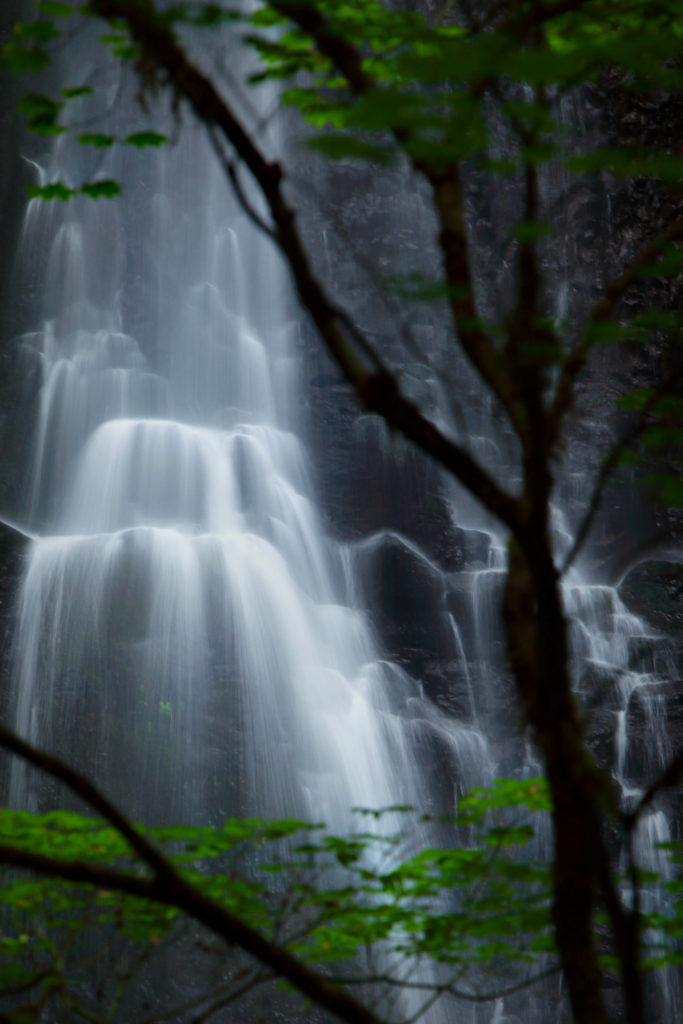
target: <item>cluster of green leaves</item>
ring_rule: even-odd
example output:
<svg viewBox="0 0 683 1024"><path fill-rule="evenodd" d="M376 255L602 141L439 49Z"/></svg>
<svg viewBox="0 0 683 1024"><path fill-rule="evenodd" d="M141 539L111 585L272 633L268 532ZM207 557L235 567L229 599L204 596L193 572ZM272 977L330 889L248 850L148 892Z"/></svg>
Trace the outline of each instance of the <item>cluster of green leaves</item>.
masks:
<svg viewBox="0 0 683 1024"><path fill-rule="evenodd" d="M49 65L51 60L47 45L60 34L54 19L67 17L73 13L72 5L53 0L39 0L35 6L37 17L29 22L17 22L14 27L12 39L4 47L2 53L2 66L20 74L32 71L40 71Z"/></svg>
<svg viewBox="0 0 683 1024"><path fill-rule="evenodd" d="M119 144L142 148L157 148L167 142L167 136L154 130L136 131L121 139L101 132L78 132L77 128L60 123L58 119L65 107L93 94L93 89L85 84L60 89L58 97L32 91L21 97L17 105L18 112L26 117L29 132L40 135L61 135L68 132L79 145L103 151ZM4 47L0 56L0 66L19 74L41 71L51 63L50 42L60 39L61 31L59 19L68 19L73 16L87 17L90 11L87 4L78 7L55 0L41 0L35 4L36 19L26 22L16 22L12 38ZM95 199L105 198L110 199L120 195L122 190L120 183L110 178L101 178L73 188L61 181L53 181L43 185L31 185L26 189L30 198L66 201L79 194ZM134 59L136 51L126 30L100 36L100 42L110 48L111 56L118 60ZM194 24L210 24L209 17L201 18L195 11Z"/></svg>
<svg viewBox="0 0 683 1024"><path fill-rule="evenodd" d="M507 173L515 169L515 162L486 161L489 138L481 97L494 84L500 95L502 112L522 139L518 160L536 165L562 155L560 127L544 92L567 90L597 77L606 65L621 73L631 90L677 89L683 81L679 57L683 38L683 22L679 0L661 3L601 0L581 4L555 15L553 3L542 6L519 2L484 28L430 22L414 13L391 10L375 0L352 3L341 0L315 0L314 9L325 18L330 34L350 44L363 56L362 69L370 86L359 94L321 50L320 43L280 13L279 5L264 4L250 19L258 31L246 37L265 65L254 77L297 81L284 95L284 101L298 108L309 123L334 129L312 137L308 143L330 157L390 162L406 152L414 161L437 169L470 156L484 160L489 170ZM636 147L566 155L567 165L572 171L679 179L683 171L683 160L673 153L641 152Z"/></svg>
<svg viewBox="0 0 683 1024"><path fill-rule="evenodd" d="M284 101L298 108L310 124L336 129L313 136L308 143L333 158L354 158L390 163L405 151L414 160L437 168L473 155L485 159L489 141L486 117L482 116L482 95L492 83L511 93L501 107L513 127L525 136L519 159L536 164L558 156L559 127L548 103L539 99L539 90L565 90L593 78L607 65L622 72L631 90L680 89L682 74L679 57L683 36L680 0L592 0L555 15L553 3L532 12L529 4L521 2L483 31L454 24L432 24L422 15L388 9L376 0L317 0L313 7L325 20L329 32L363 54L362 69L372 87L352 97L347 80L314 39L268 2L250 14L227 4L209 3L170 5L158 18L176 30L183 26L211 27L236 22L250 26L243 40L258 53L262 66L251 79L296 80L284 95ZM593 151L567 158L570 170L678 179L683 172L683 162L678 155L632 148ZM68 3L37 3L38 18L16 26L13 40L4 49L3 62L15 71L40 70L50 62L48 43L60 33L55 19L75 13ZM101 37L118 59L133 59L137 53L124 26L116 25L116 31ZM54 119L41 117L35 130L59 130ZM492 171L510 172L515 164L505 161L488 165ZM519 84L532 89L522 96L512 93ZM87 16L87 6L79 8L80 16Z"/></svg>
<svg viewBox="0 0 683 1024"><path fill-rule="evenodd" d="M304 960L339 975L340 982L361 983L370 965L380 963L387 982L394 987L417 975L405 965L430 965L435 988L480 996L519 978L547 970L555 961L550 911L551 865L528 856L540 818L550 810L547 786L541 777L524 780L497 780L492 787L475 789L462 799L456 817L416 819L410 808L356 811L372 827L341 837L299 820L229 819L221 828L177 826L145 831L199 894L233 913ZM106 891L53 878L31 878L20 872L1 888L0 992L39 991L43 999L66 998L79 966L68 964L68 950L79 956L85 936L88 943L124 941L131 947L153 950L176 940L182 916L176 907L128 896L112 886ZM66 811L41 815L6 810L0 811L0 844L29 853L148 875L120 834L106 823ZM667 882L670 898L666 910L660 905L643 916L648 948L646 967L658 967L681 962L679 942L683 929L683 910L678 899L683 879ZM421 850L410 857L402 854L419 828ZM683 844L668 844L675 863L683 863ZM438 843L424 847L424 831L430 832ZM402 827L390 835L384 831L388 822Z"/></svg>
<svg viewBox="0 0 683 1024"><path fill-rule="evenodd" d="M196 890L308 961L319 965L346 965L346 973L359 971L358 955L397 954L401 961L436 963L460 980L480 987L489 974L536 961L553 950L549 917L550 869L523 856L534 833L531 817L548 809L547 789L541 778L519 782L498 781L490 790L476 790L463 800L456 818L418 820L407 808L357 812L374 826L342 838L300 821L229 820L220 828L159 828L147 833ZM110 930L135 945L157 945L171 937L179 915L174 907L59 880L19 877L0 888L0 904L11 910L0 943L0 991L35 984L59 995L55 962L59 951L84 929ZM119 833L104 823L67 811L40 815L5 810L0 813L0 843L22 851L146 874ZM410 857L400 855L406 838L415 828L431 829L441 842ZM384 823L402 821L401 834L383 835Z"/></svg>
<svg viewBox="0 0 683 1024"><path fill-rule="evenodd" d="M253 12L222 3L171 4L157 18L176 32L185 27L214 27L234 22L248 29L239 39L257 52L261 65L251 80L275 79L293 84L284 93L283 102L296 107L311 125L325 130L312 135L307 144L330 157L390 163L405 153L415 162L438 170L464 158L475 158L493 173L511 173L522 163L539 164L562 155L571 171L678 180L683 173L683 159L675 153L624 147L562 154L561 132L547 90L564 91L596 77L607 64L621 73L631 90L675 89L683 83L679 57L683 34L680 0L590 0L555 15L553 3L538 9L525 2L513 5L507 14L479 27L437 23L415 13L389 9L377 0L318 0L311 5L324 20L327 32L362 55L362 72L370 86L358 94L316 39L290 20L277 3L264 3ZM60 34L59 20L72 15L88 17L88 6L41 2L36 4L37 19L16 25L14 35L3 51L3 63L15 71L40 70L50 62L49 43ZM481 104L492 83L500 93L501 110L521 140L516 160L490 158L489 122ZM55 119L64 101L36 94L22 100L31 130L52 133L65 130ZM134 59L137 53L124 24L113 23L115 31L101 37L116 59ZM76 137L81 144L105 148L116 142L111 136L95 133ZM165 138L157 132L143 132L124 140L135 145L159 145ZM44 186L41 197L68 199L76 190ZM64 92L67 99L83 94L79 89ZM115 193L101 189L96 195L108 196Z"/></svg>

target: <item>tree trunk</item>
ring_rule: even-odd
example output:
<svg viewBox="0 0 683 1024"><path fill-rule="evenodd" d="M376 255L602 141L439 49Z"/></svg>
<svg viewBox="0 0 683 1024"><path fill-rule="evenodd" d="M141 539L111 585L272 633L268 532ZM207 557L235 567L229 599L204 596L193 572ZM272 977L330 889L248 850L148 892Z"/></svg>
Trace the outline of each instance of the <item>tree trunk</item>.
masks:
<svg viewBox="0 0 683 1024"><path fill-rule="evenodd" d="M600 849L602 842L598 799L599 777L585 746L571 691L565 622L560 600L559 585L548 541L542 536L529 544L530 551L523 553L515 542L510 543L510 558L504 609L508 653L525 719L532 731L534 742L544 760L552 799L555 850L553 880L553 918L557 944L576 1024L609 1024L601 989L601 973L598 966L592 925Z"/></svg>

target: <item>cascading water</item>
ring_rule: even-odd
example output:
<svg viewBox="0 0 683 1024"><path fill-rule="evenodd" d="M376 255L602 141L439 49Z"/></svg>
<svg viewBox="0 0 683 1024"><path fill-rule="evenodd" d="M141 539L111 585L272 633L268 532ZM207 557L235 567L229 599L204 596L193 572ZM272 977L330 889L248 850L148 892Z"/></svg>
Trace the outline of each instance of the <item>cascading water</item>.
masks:
<svg viewBox="0 0 683 1024"><path fill-rule="evenodd" d="M124 183L124 197L110 204L77 197L64 208L32 201L26 212L19 253L19 279L29 266L42 301L34 329L18 338L24 361L40 370L34 410L34 443L22 521L32 540L18 606L13 701L17 731L87 770L133 815L149 823L222 821L226 814L298 815L345 830L352 806L414 805L425 810L452 810L454 790L491 781L495 764L482 734L504 686L499 607L504 571L504 541L460 493L445 495L455 523L468 537L465 565L448 574L397 534L380 533L351 548L326 539L315 507L299 417L299 339L279 258L236 204L200 130L183 125L180 140L154 157L119 150L98 158L83 154L73 177L112 177ZM442 714L401 667L381 659L358 594L358 566L380 565L387 552L417 560L438 591L441 657L457 665L463 696L455 715ZM574 569L566 585L566 605L573 622L578 687L586 663L619 677L613 707L619 783L628 787L626 708L634 691L651 683L655 672L631 669L636 642L651 639L646 625L626 612L612 588L592 586ZM35 810L53 802L43 780L17 764L12 777L12 800ZM467 425L474 450L509 467L477 392L476 419ZM65 176L64 141L58 138L52 153L33 165L43 181ZM654 809L637 834L643 850L668 834L665 816ZM534 770L527 746L497 757L502 774ZM484 1010L459 1011L458 1021L507 1021L505 1001ZM95 60L84 47L81 69L85 80ZM494 732L515 727L500 714Z"/></svg>
<svg viewBox="0 0 683 1024"><path fill-rule="evenodd" d="M366 618L353 599L355 583L349 550L325 538L314 506L305 450L299 438L297 340L281 263L233 199L203 132L184 125L180 140L154 157L123 150L66 164L63 140L33 166L43 180L100 176L121 181L125 195L111 204L77 197L65 207L30 202L21 238L18 276L40 265L38 327L17 340L24 360L40 370L34 403L34 443L22 521L32 538L18 604L13 705L17 731L87 771L134 817L150 823L222 821L227 814L297 815L344 832L351 824L350 808L410 804L435 811L453 808L453 790L492 780L492 763L486 741L473 723L464 725L440 715L403 670L381 659ZM17 763L11 775L12 802L39 810L54 803L46 780ZM447 767L443 808L434 797L429 756L436 742ZM85 48L84 80L92 58Z"/></svg>

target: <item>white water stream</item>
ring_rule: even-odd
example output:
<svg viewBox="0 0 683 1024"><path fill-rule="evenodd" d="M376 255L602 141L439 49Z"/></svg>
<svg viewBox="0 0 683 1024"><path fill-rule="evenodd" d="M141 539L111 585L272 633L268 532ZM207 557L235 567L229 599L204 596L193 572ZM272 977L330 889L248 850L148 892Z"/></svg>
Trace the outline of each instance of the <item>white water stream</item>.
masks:
<svg viewBox="0 0 683 1024"><path fill-rule="evenodd" d="M33 535L18 610L13 706L17 731L89 771L128 812L151 823L221 821L227 814L298 815L345 830L352 808L409 804L438 811L423 762L433 740L447 756L450 793L491 781L495 764L479 726L491 709L490 676L501 675L499 600L504 571L503 544L482 522L459 523L490 536L488 564L458 573L448 584L460 596L446 618L453 659L462 663L470 710L463 724L438 712L401 668L382 660L367 620L354 599L353 558L322 531L301 432L298 338L281 261L239 210L200 131L185 126L179 143L153 156L126 152L83 158L79 173L121 179L125 196L111 203L78 198L65 205L28 204L18 259L40 279L37 326L18 341L41 374L32 419L34 442L23 521ZM614 707L619 781L624 784L626 704L631 692L653 676L628 670L631 640L648 634L645 625L626 613L612 588L588 586L575 572L565 594L575 625L577 663L606 666L620 674L621 702ZM53 801L41 778L18 766L13 770L13 801L36 810ZM39 169L44 181L66 176L64 142L60 139ZM665 816L654 810L638 833L644 843L667 837ZM499 1024L507 1020L502 999L486 1012ZM493 446L482 425L479 445Z"/></svg>
<svg viewBox="0 0 683 1024"><path fill-rule="evenodd" d="M179 141L152 155L123 148L74 160L62 138L36 168L42 180L111 176L123 183L124 195L111 203L78 197L65 204L29 202L20 244L19 267L38 269L36 328L18 340L25 359L38 365L40 381L30 415L34 439L23 518L34 538L19 599L13 705L17 731L91 772L131 815L150 821L220 821L226 814L299 815L339 830L349 827L352 806L434 805L417 761L434 734L457 770L450 789L490 780L493 766L483 736L439 715L400 668L381 659L364 614L354 605L345 549L325 537L318 519L301 431L298 334L283 267L270 242L260 237L234 198L202 131L184 125ZM19 765L13 770L13 801L36 810L52 800L43 780Z"/></svg>

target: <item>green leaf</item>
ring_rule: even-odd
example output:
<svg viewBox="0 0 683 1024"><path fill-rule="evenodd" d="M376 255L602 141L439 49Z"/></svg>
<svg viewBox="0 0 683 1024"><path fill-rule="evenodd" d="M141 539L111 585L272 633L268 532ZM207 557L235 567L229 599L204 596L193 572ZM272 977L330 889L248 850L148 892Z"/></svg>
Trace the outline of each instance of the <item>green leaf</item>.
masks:
<svg viewBox="0 0 683 1024"><path fill-rule="evenodd" d="M80 191L84 194L92 198L112 198L121 194L122 190L121 185L117 182L113 180L104 180L82 185Z"/></svg>
<svg viewBox="0 0 683 1024"><path fill-rule="evenodd" d="M14 26L14 39L26 39L35 40L39 42L47 42L58 36L58 32L52 22L48 21L36 21L28 23L20 23Z"/></svg>
<svg viewBox="0 0 683 1024"><path fill-rule="evenodd" d="M85 86L81 86L79 87L75 87L65 88L61 90L61 94L67 99L72 99L91 94L93 92L92 88Z"/></svg>
<svg viewBox="0 0 683 1024"><path fill-rule="evenodd" d="M50 57L45 50L37 46L26 47L15 41L11 41L4 46L0 58L0 66L17 74L21 74L32 71L42 71L50 62Z"/></svg>
<svg viewBox="0 0 683 1024"><path fill-rule="evenodd" d="M215 3L198 4L193 6L188 13L187 19L189 23L199 27L210 27L236 20L243 20L244 16L239 10L233 9L225 8Z"/></svg>
<svg viewBox="0 0 683 1024"><path fill-rule="evenodd" d="M71 5L57 0L39 0L37 7L40 11L50 17L67 17L73 13L73 9Z"/></svg>
<svg viewBox="0 0 683 1024"><path fill-rule="evenodd" d="M594 173L607 172L618 177L640 177L657 179L677 185L683 177L683 157L672 154L662 153L653 148L647 149L640 147L603 147L586 154L570 157L565 162L569 170L582 173Z"/></svg>
<svg viewBox="0 0 683 1024"><path fill-rule="evenodd" d="M596 320L587 324L585 332L587 338L590 342L594 342L608 344L628 339L633 336L634 330L630 324L624 324L607 320Z"/></svg>
<svg viewBox="0 0 683 1024"><path fill-rule="evenodd" d="M683 445L683 429L671 427L653 427L646 431L642 436L642 442L645 447L651 449L669 449Z"/></svg>
<svg viewBox="0 0 683 1024"><path fill-rule="evenodd" d="M515 173L517 169L516 165L512 160L505 158L487 158L481 162L482 169L494 174L508 174Z"/></svg>
<svg viewBox="0 0 683 1024"><path fill-rule="evenodd" d="M541 142L540 141L530 143L522 147L522 156L526 165L534 167L551 160L556 154L556 146L549 142Z"/></svg>
<svg viewBox="0 0 683 1024"><path fill-rule="evenodd" d="M669 331L680 329L683 325L683 313L663 310L655 310L643 313L634 318L633 323L637 326L648 328L658 329Z"/></svg>
<svg viewBox="0 0 683 1024"><path fill-rule="evenodd" d="M148 147L158 147L168 141L165 135L149 131L145 131L129 135L124 141L128 144L133 145L139 148Z"/></svg>
<svg viewBox="0 0 683 1024"><path fill-rule="evenodd" d="M527 242L536 241L549 236L553 230L551 224L535 221L521 221L516 226L513 233L515 238L523 242Z"/></svg>
<svg viewBox="0 0 683 1024"><path fill-rule="evenodd" d="M644 478L644 483L650 486L655 492L663 504L670 507L683 507L683 481L681 477L661 474L653 475Z"/></svg>
<svg viewBox="0 0 683 1024"><path fill-rule="evenodd" d="M31 118L44 117L50 117L54 118L63 105L61 102L54 101L48 96L41 94L32 93L25 96L17 103L17 111Z"/></svg>
<svg viewBox="0 0 683 1024"><path fill-rule="evenodd" d="M307 140L308 147L322 153L331 159L356 159L388 165L395 159L395 153L386 147L381 146L347 135L323 135Z"/></svg>
<svg viewBox="0 0 683 1024"><path fill-rule="evenodd" d="M76 194L76 191L66 186L61 182L54 182L44 186L31 185L27 186L27 192L30 198L40 198L46 200L52 200L57 199L61 201L68 201L72 196Z"/></svg>
<svg viewBox="0 0 683 1024"><path fill-rule="evenodd" d="M638 272L640 277L655 277L674 276L683 270L683 247L679 248L672 244L668 246L664 249L658 259L650 265L641 267Z"/></svg>
<svg viewBox="0 0 683 1024"><path fill-rule="evenodd" d="M46 95L33 93L25 96L17 103L17 110L29 118L29 128L32 132L40 134L62 134L66 129L56 123L56 118L64 104L60 101L56 101Z"/></svg>
<svg viewBox="0 0 683 1024"><path fill-rule="evenodd" d="M112 146L116 140L112 137L107 135L94 133L86 133L78 136L77 139L78 144L92 146L99 149Z"/></svg>
<svg viewBox="0 0 683 1024"><path fill-rule="evenodd" d="M133 61L139 57L140 51L138 47L128 44L121 44L121 45L114 47L112 51L113 56L120 60Z"/></svg>

